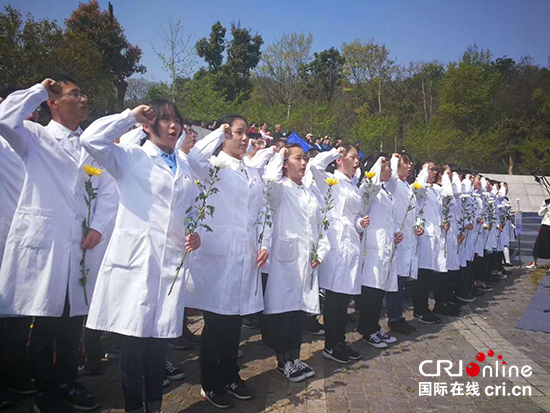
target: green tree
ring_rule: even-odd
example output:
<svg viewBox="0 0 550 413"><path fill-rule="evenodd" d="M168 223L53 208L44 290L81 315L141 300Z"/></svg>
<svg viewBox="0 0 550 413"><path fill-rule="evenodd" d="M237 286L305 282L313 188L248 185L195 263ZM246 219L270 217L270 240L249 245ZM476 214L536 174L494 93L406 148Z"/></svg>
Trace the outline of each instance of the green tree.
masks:
<svg viewBox="0 0 550 413"><path fill-rule="evenodd" d="M332 47L319 53L314 53L314 57L312 61L301 69L301 75L307 83L307 87L310 95L316 97L330 105L334 99L338 86L344 78L343 69L345 60L338 50Z"/></svg>
<svg viewBox="0 0 550 413"><path fill-rule="evenodd" d="M223 63L223 55L226 45L225 40L226 30L218 20L212 27L209 38L202 38L198 40L195 46L198 56L204 59L208 65L209 69L213 74L220 70Z"/></svg>
<svg viewBox="0 0 550 413"><path fill-rule="evenodd" d="M116 110L121 111L124 105L124 98L128 85L126 79L137 73L145 73L146 69L140 62L142 52L140 48L129 43L120 24L110 11L101 11L97 0L92 0L87 3L80 3L78 7L66 21L67 34L74 32L84 34L100 53L103 69L117 90Z"/></svg>

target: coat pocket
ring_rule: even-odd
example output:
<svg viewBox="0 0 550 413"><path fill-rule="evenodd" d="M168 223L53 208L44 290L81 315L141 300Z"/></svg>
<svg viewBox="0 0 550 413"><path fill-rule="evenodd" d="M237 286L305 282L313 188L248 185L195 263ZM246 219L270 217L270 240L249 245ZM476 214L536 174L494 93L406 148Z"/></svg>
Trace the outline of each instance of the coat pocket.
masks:
<svg viewBox="0 0 550 413"><path fill-rule="evenodd" d="M112 235L105 259L104 265L114 267L139 268L144 267L150 256L149 234L145 230L137 230L115 229Z"/></svg>
<svg viewBox="0 0 550 413"><path fill-rule="evenodd" d="M19 207L16 212L12 223L15 227L14 236L19 246L38 249L49 249L53 243L55 236L54 211L40 208L24 207Z"/></svg>
<svg viewBox="0 0 550 413"><path fill-rule="evenodd" d="M278 239L276 247L276 257L278 261L283 262L291 262L297 259L298 251L298 247L297 240L291 239Z"/></svg>
<svg viewBox="0 0 550 413"><path fill-rule="evenodd" d="M226 257L229 253L230 245L232 241L229 235L229 229L226 227L222 227L212 226L213 232L208 232L204 231L201 235L201 247L196 251L202 253L200 254L205 254Z"/></svg>

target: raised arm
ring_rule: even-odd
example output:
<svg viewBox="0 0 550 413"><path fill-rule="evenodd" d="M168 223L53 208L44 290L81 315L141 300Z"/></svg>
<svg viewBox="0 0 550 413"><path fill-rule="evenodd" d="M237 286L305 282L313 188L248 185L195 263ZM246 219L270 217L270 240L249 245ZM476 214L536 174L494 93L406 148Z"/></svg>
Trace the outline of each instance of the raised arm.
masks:
<svg viewBox="0 0 550 413"><path fill-rule="evenodd" d="M50 94L53 99L56 94L60 93L61 89L60 85L56 82L50 79L46 79L40 84L35 85L29 89L17 91L9 95L0 105L0 133L21 158L25 159L29 149L30 141L35 136L32 132L33 128L38 127L34 123L26 121L27 117L32 114L41 103L48 99Z"/></svg>
<svg viewBox="0 0 550 413"><path fill-rule="evenodd" d="M201 180L207 180L209 167L210 167L209 160L213 155L218 146L222 144L225 139L227 133L231 133L230 126L224 124L219 128L198 141L188 154L188 158L189 164L192 169L194 174Z"/></svg>
<svg viewBox="0 0 550 413"><path fill-rule="evenodd" d="M338 149L334 148L327 152L323 152L318 154L315 158L311 159L308 164L308 168L311 172L316 183L323 196L329 188L325 180L327 177L326 169L328 165L339 158L344 148Z"/></svg>

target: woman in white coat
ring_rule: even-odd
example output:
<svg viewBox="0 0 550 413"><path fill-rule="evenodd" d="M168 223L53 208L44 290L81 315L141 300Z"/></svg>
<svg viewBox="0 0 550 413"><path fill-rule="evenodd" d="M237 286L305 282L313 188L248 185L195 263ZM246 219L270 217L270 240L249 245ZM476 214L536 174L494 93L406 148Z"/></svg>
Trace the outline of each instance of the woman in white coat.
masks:
<svg viewBox="0 0 550 413"><path fill-rule="evenodd" d="M272 223L273 227L270 269L264 296L264 318L262 332L263 339L276 353L278 365L277 369L288 381L297 382L314 375L313 369L300 359L300 351L305 313L320 314L317 270L330 248L328 240L324 233L319 234L322 216L321 207L315 196L302 182L306 169L305 154L299 145L293 144L284 148L272 158L265 171L264 178L271 194ZM317 260L311 260L311 247L319 241L318 256Z"/></svg>
<svg viewBox="0 0 550 413"><path fill-rule="evenodd" d="M416 254L418 239L423 233L423 229L414 227L418 210L417 200L413 190L407 182L412 168L410 156L404 152L400 154L393 154L391 160L392 176L386 186L393 198L396 222L403 226L403 242L399 243L395 250L398 279L398 291L386 293L386 299L388 318L388 324L392 331L397 331L406 334L416 331L416 327L408 323L403 316L403 303L405 282L409 279L416 280L418 272L418 258Z"/></svg>
<svg viewBox="0 0 550 413"><path fill-rule="evenodd" d="M387 291L394 292L398 290L396 255L391 252L403 239L403 234L399 232L400 223L397 223L393 197L385 186L391 177L392 171L389 157L382 153L374 153L368 157L365 166L365 171L374 172L373 185L379 188L373 198L372 194L369 213L370 223L366 230L366 248L367 252L365 266L359 276L361 284L360 311L358 326L358 332L362 334L364 341L376 348L385 348L389 344L396 342L396 337L391 337L381 330L379 321L383 298ZM362 190L368 190L363 183Z"/></svg>
<svg viewBox="0 0 550 413"><path fill-rule="evenodd" d="M213 231L202 234L202 248L190 256L190 267L186 293L187 307L203 310L205 323L201 343L201 396L218 408L229 408L235 403L229 395L241 400L250 399L255 395L239 376L237 358L242 316L257 313L263 310L263 295L256 288L258 281L258 268L263 267L269 256L268 250L270 243L269 230L265 233L261 249L258 240L261 228L257 223L265 206L264 185L256 169L245 164L243 160L248 146L247 123L241 116L229 115L218 120L216 130L199 141L188 155L189 163L197 177L202 180L208 179L210 166L209 159L221 148L216 161L224 167L219 172L215 187L219 190L208 199L208 204L216 208L213 217L207 216L204 221ZM231 125L225 129L220 127L226 124Z"/></svg>
<svg viewBox="0 0 550 413"><path fill-rule="evenodd" d="M184 250L193 251L200 246L200 237L195 233L186 236L185 219L187 209L193 204L197 191L190 169L175 152L174 148L182 130L181 117L173 103L158 98L149 104L99 119L89 126L82 137L82 145L116 180L119 191L120 201L114 230L100 269L87 323L87 328L119 333L121 349L120 370L126 411L133 412L149 411L160 412L168 338L181 337L184 312L184 276L180 275L171 294L168 294ZM134 145L116 145L113 141L136 122L142 123L149 138L142 147Z"/></svg>
<svg viewBox="0 0 550 413"><path fill-rule="evenodd" d="M319 270L319 279L320 287L325 289L324 321L325 335L325 348L323 352L324 357L343 364L349 363L351 359L357 360L362 356L350 347L345 340L347 317L347 307L351 296L360 294L361 286L357 277L360 266L361 246L360 235L368 224L369 218L363 214L363 201L357 185L352 180L359 165L359 159L357 149L351 145L345 145L340 148L318 154L308 164L314 180L323 198L327 195L328 186L325 180L329 178L336 178L339 182L332 187L333 193L333 208L330 212L329 217L330 226L327 232L331 248ZM330 164L333 173L325 172Z"/></svg>

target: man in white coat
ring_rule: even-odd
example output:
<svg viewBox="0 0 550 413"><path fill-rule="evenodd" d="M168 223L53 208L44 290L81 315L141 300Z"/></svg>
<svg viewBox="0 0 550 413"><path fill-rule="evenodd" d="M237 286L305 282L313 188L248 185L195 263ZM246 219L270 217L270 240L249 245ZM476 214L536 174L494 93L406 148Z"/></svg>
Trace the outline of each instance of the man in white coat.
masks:
<svg viewBox="0 0 550 413"><path fill-rule="evenodd" d="M87 153L80 146L79 137L81 130L78 124L88 118L87 100L74 80L64 77L57 82L49 78L29 89L12 93L0 107L0 133L24 162L27 171L20 198L7 239L4 258L0 272L0 315L36 316L33 333L37 356L37 370L36 375L38 391L35 412L63 411L68 404L81 409L94 409L98 404L82 385L76 383L77 353L84 316L89 312L85 296L91 298L94 282L91 272L86 283L81 281L80 263L84 249L91 250L101 242L102 233L116 210L111 194L116 190L113 180L106 174L92 177L92 187L99 188L88 235L83 238L83 223L88 213L84 200L85 182L89 177L83 169L84 164L92 163ZM40 104L47 100L53 119L46 128L25 120ZM54 339L56 344L56 364L52 363Z"/></svg>

